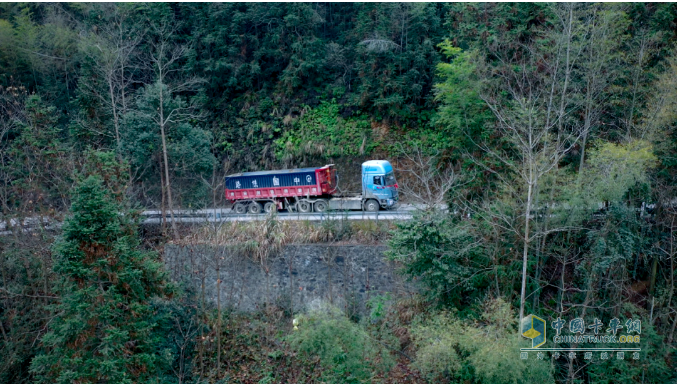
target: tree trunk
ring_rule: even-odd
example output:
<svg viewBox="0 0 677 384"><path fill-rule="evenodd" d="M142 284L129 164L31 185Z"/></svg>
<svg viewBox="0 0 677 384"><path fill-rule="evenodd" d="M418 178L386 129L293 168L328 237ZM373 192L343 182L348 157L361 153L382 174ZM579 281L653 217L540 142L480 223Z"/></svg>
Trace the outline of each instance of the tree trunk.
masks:
<svg viewBox="0 0 677 384"><path fill-rule="evenodd" d="M592 289L592 283L594 279L594 275L593 274L588 282L588 286L581 313L580 318L585 318L586 311L589 304L592 298L591 298L593 290ZM573 359L569 359L568 374L568 378L569 378L568 382L573 384L575 381L575 374L573 364ZM577 348L578 343L574 343L570 348Z"/></svg>
<svg viewBox="0 0 677 384"><path fill-rule="evenodd" d="M637 67L636 68L633 79L633 84L632 99L630 107L628 113L626 131L627 129L627 139L630 140L632 134L631 130L633 117L636 104L637 92L638 85L639 81L639 77L642 69L642 64L645 53L646 45L645 35L641 37L640 48L638 55Z"/></svg>
<svg viewBox="0 0 677 384"><path fill-rule="evenodd" d="M164 171L164 167L162 162L160 162L160 166L161 188L161 226L162 236L166 236L166 226L167 222L166 217L166 211L165 192Z"/></svg>
<svg viewBox="0 0 677 384"><path fill-rule="evenodd" d="M164 112L163 107L163 101L164 89L160 88L160 104L159 108L160 116L160 126L162 143L162 147L164 166L165 187L166 189L168 204L171 220L171 224L173 232L174 240L178 240L179 236L173 210L173 204L169 174L169 170L167 150L165 128ZM163 86L161 82L161 87Z"/></svg>
<svg viewBox="0 0 677 384"><path fill-rule="evenodd" d="M220 267L220 261L217 260L217 315L217 324L216 328L217 342L217 379L220 379L221 375L221 290Z"/></svg>
<svg viewBox="0 0 677 384"><path fill-rule="evenodd" d="M111 102L111 106L115 131L116 141L116 152L119 153L120 147L120 142L119 123L118 112L116 106L115 98L114 93L114 88L113 84L112 79L109 78L108 83Z"/></svg>
<svg viewBox="0 0 677 384"><path fill-rule="evenodd" d="M527 273L528 253L529 243L529 230L530 218L529 218L532 200L532 192L533 186L530 180L528 187L528 192L525 216L524 245L523 243L523 256L522 279L521 287L520 310L519 321L521 321L524 316L525 300L526 283Z"/></svg>
<svg viewBox="0 0 677 384"><path fill-rule="evenodd" d="M199 354L200 370L200 374L199 378L204 377L204 352L205 346L204 327L200 327L200 345ZM201 312L200 317L203 322L207 324L205 305L205 272L203 269L201 272ZM202 264L202 268L204 268L204 264ZM204 261L201 262L204 263Z"/></svg>
<svg viewBox="0 0 677 384"><path fill-rule="evenodd" d="M672 303L672 299L674 295L675 287L675 270L674 259L675 255L674 242L674 222L677 215L673 215L670 228L670 249L669 253L670 259L670 279L671 283L670 290L669 299L667 307L668 313L668 321L669 319L669 315ZM668 338L668 345L671 345L674 337L675 329L677 326L677 312Z"/></svg>
<svg viewBox="0 0 677 384"><path fill-rule="evenodd" d="M4 253L0 251L0 262L2 262L0 265L0 272L2 276L3 283L3 287L8 287L7 282L5 270L5 263L4 261L5 257ZM0 317L0 330L2 333L3 337L7 343L9 341L2 323L2 319ZM5 308L9 308L9 301L6 294L4 296L5 306Z"/></svg>
<svg viewBox="0 0 677 384"><path fill-rule="evenodd" d="M649 295L653 297L654 295L654 290L656 279L658 263L658 258L656 255L653 259L652 263L650 279L649 286Z"/></svg>

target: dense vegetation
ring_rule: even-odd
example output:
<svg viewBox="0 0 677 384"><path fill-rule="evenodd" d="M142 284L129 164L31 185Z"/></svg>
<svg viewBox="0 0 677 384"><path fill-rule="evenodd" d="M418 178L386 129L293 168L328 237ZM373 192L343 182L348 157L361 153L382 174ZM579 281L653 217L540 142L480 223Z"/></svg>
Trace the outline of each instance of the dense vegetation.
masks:
<svg viewBox="0 0 677 384"><path fill-rule="evenodd" d="M0 383L237 382L529 383L548 382L668 383L677 380L677 300L675 294L677 243L677 8L674 4L398 3L151 3L116 4L0 3L0 203L4 222L0 239ZM404 274L424 284L423 296L413 300L374 299L369 316L346 315L328 307L300 315L282 307L248 315L207 307L197 291L170 283L136 226L138 208L173 209L221 206L224 173L333 162L349 168L365 158L387 158L395 164L405 198L428 204L429 209L391 229L387 238L389 257L402 263ZM642 359L586 361L564 357L528 364L518 359L517 318L532 313L546 318L642 319ZM244 239L247 251L260 258L263 246L280 242L285 226L272 226L263 239ZM343 225L315 232L328 241L347 237L354 228ZM382 230L363 227L359 237L383 241ZM180 241L183 235L175 225L160 239ZM435 209L442 200L451 208L444 213ZM297 331L291 328L292 316L300 321ZM30 233L15 224L26 220Z"/></svg>

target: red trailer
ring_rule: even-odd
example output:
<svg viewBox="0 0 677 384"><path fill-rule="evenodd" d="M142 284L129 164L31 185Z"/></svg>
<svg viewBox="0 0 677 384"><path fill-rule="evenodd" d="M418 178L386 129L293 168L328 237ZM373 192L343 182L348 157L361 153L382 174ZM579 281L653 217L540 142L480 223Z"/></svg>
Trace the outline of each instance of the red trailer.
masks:
<svg viewBox="0 0 677 384"><path fill-rule="evenodd" d="M240 173L226 176L225 181L225 198L235 204L233 208L236 213L242 214L247 212L252 213L270 212L279 209L297 209L301 212L310 212L314 210L321 213L329 207L328 201L336 191L338 181L336 171L333 164L317 168L308 168Z"/></svg>

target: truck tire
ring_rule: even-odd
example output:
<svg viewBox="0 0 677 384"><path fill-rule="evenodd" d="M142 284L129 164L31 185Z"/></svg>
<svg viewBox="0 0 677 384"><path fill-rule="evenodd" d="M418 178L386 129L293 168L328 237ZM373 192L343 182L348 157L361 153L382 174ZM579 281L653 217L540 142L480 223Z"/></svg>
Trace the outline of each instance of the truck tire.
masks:
<svg viewBox="0 0 677 384"><path fill-rule="evenodd" d="M376 212L379 210L380 206L380 205L377 200L371 199L364 204L364 210L370 212Z"/></svg>
<svg viewBox="0 0 677 384"><path fill-rule="evenodd" d="M317 212L325 212L328 208L328 202L325 200L317 200L314 204L314 211Z"/></svg>
<svg viewBox="0 0 677 384"><path fill-rule="evenodd" d="M233 207L233 210L238 214L245 214L247 211L247 205L241 202L237 202Z"/></svg>
<svg viewBox="0 0 677 384"><path fill-rule="evenodd" d="M248 208L248 212L251 214L259 214L261 213L263 208L262 207L260 203L256 202L253 202L249 204Z"/></svg>
<svg viewBox="0 0 677 384"><path fill-rule="evenodd" d="M277 210L277 205L273 202L269 202L271 201L264 203L264 211L265 213L269 213L276 212Z"/></svg>
<svg viewBox="0 0 677 384"><path fill-rule="evenodd" d="M308 213L312 212L312 208L313 208L312 204L306 200L302 200L297 203L297 208L300 213Z"/></svg>

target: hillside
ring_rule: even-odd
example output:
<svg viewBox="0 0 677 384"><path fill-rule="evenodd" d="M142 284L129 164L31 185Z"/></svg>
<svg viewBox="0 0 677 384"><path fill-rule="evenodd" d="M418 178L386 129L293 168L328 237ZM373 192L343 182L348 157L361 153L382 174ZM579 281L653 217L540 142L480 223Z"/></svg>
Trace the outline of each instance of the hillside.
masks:
<svg viewBox="0 0 677 384"><path fill-rule="evenodd" d="M668 3L289 3L0 3L0 206L4 223L0 249L0 383L534 383L668 383L677 380L677 302L675 295L677 268L677 5ZM314 311L301 311L280 303L268 303L257 312L245 314L205 300L205 286L246 284L221 271L219 257L210 260L211 274L183 271L201 284L184 285L171 279L163 259L164 244L229 245L263 269L251 276L267 276L262 254L295 243L378 243L400 274L422 286L420 296L372 296L359 316L323 304ZM172 228L164 221L158 234L138 227L139 211L225 207L223 177L230 173L336 164L345 190L359 190L360 162L385 158L393 164L402 200L427 206L411 220L389 223L324 221L315 225L266 219L250 225L239 223ZM639 336L623 347L641 347L641 354L605 355L599 348L618 348L617 343L552 338L563 334L591 333ZM547 322L547 344L568 350L521 354L542 332L521 330L519 321L532 314ZM29 219L35 229L27 233L9 223ZM568 354L570 348L596 348L594 355ZM52 219L64 226L43 226Z"/></svg>

